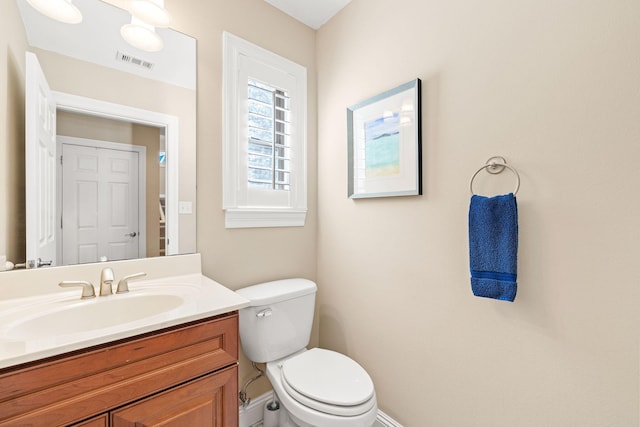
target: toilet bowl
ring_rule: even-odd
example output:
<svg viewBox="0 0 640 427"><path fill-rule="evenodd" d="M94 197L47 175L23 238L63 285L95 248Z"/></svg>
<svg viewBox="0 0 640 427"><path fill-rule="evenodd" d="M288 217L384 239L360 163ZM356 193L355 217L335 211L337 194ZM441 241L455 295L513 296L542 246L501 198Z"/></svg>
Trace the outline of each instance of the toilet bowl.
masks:
<svg viewBox="0 0 640 427"><path fill-rule="evenodd" d="M370 427L375 421L377 414L376 397L372 381L364 369L353 360L339 353L319 348L300 351L291 357L267 363L267 375L282 405L298 426Z"/></svg>
<svg viewBox="0 0 640 427"><path fill-rule="evenodd" d="M312 325L316 288L315 283L304 279L286 279L252 286L236 291L250 301L250 306L240 311L240 336L243 349L248 358L255 362L266 363L266 372L280 403L282 416L280 427L296 426L305 427L371 427L375 422L377 415L377 405L374 385L368 374L358 363L347 356L334 351L318 348L307 349Z"/></svg>

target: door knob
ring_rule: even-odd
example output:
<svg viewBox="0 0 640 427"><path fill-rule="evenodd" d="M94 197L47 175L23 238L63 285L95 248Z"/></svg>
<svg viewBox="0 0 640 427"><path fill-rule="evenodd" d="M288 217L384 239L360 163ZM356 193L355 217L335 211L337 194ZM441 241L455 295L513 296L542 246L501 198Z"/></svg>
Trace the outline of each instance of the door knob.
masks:
<svg viewBox="0 0 640 427"><path fill-rule="evenodd" d="M132 238L137 236L137 232L133 231L135 232L133 232L125 234L125 236L132 237Z"/></svg>

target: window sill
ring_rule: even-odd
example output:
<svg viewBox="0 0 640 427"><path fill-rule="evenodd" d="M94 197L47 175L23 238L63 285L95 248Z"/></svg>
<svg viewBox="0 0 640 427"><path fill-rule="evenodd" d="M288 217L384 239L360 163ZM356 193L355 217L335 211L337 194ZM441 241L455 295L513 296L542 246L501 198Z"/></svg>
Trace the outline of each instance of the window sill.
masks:
<svg viewBox="0 0 640 427"><path fill-rule="evenodd" d="M301 227L305 225L306 214L307 210L281 209L247 208L225 209L225 228L251 228L274 227Z"/></svg>

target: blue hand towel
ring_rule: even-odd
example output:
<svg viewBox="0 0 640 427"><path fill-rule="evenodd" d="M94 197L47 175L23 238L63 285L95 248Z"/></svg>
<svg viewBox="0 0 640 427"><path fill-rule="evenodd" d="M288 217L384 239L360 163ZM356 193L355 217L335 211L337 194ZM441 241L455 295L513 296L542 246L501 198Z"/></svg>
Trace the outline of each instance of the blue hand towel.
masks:
<svg viewBox="0 0 640 427"><path fill-rule="evenodd" d="M517 206L515 196L511 193L506 195L487 197L475 195L471 196L469 215L469 241L471 284L474 295L480 297L494 298L499 300L514 301L517 289L517 257L518 235Z"/></svg>

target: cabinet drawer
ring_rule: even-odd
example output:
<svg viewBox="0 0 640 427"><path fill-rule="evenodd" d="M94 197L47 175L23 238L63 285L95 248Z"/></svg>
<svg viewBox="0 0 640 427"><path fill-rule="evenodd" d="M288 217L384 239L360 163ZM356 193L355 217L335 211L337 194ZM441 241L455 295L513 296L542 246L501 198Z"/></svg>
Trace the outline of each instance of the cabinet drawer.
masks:
<svg viewBox="0 0 640 427"><path fill-rule="evenodd" d="M20 368L6 370L0 373L0 426L29 425L44 425L48 426L65 425L82 420L222 368L237 363L238 351L238 317L236 311L230 315L220 316L93 348Z"/></svg>

